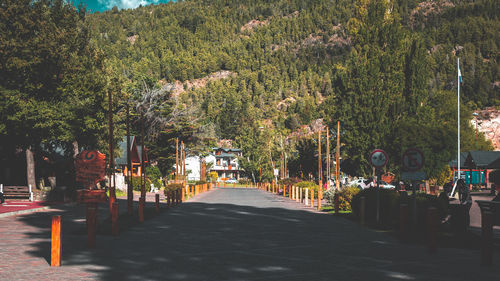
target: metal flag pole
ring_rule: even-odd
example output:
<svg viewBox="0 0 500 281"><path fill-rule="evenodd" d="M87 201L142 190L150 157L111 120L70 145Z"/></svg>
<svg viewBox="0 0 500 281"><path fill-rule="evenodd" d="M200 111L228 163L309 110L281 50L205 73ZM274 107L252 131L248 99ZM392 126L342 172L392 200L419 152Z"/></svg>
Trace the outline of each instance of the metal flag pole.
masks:
<svg viewBox="0 0 500 281"><path fill-rule="evenodd" d="M460 178L460 149L460 77L459 58L457 58L457 121L458 119L457 126L457 142L458 146L457 153L457 168L458 173L457 180L456 179L451 193L450 196L453 196L454 193L457 185L457 182Z"/></svg>

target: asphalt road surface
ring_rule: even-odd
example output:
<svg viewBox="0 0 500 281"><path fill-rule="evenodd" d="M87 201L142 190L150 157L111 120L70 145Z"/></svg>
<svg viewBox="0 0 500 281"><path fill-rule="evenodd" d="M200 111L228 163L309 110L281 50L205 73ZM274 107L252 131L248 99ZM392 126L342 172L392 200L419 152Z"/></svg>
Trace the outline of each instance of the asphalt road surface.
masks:
<svg viewBox="0 0 500 281"><path fill-rule="evenodd" d="M19 223L18 228L29 227L29 233L24 233L24 239L15 239L10 242L30 245L30 250L10 248L4 242L0 242L0 276L0 280L181 280L189 281L204 280L281 280L285 281L300 280L318 281L323 280L475 280L500 280L499 256L492 267L479 266L480 250L452 249L438 249L438 253L431 256L423 245L410 245L401 243L385 233L367 229L354 222L332 215L317 213L291 200L256 189L223 188L204 193L193 199L130 228L122 232L119 237L98 235L96 249L88 250L84 234L71 231L63 240L63 265L59 268L51 268L46 264L48 240L35 240L43 233L47 234L47 228L37 232L35 217L11 219L13 223ZM2 248L2 244L11 250L9 255ZM24 262L16 253L30 259ZM0 224L9 223L8 219L0 219ZM4 235L8 228L4 227L0 234ZM11 259L19 259L15 264Z"/></svg>

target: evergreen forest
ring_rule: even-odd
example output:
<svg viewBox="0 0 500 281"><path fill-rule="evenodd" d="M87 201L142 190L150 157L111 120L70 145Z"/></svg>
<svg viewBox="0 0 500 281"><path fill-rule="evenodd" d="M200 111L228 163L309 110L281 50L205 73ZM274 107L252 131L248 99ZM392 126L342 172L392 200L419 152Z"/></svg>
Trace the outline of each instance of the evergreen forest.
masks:
<svg viewBox="0 0 500 281"><path fill-rule="evenodd" d="M241 148L244 156L240 162L250 178L261 180L272 178L272 167L278 168L281 156L287 154L289 174L293 178L317 173L317 130L330 127L331 154L336 150L337 122L340 122L340 151L342 171L350 175L369 175L372 171L367 157L374 148L384 149L390 157L387 170L399 175L401 168L401 153L408 148L416 147L424 152L426 161L424 169L429 177L438 179L449 173L448 161L456 158L457 142L457 57L463 78L461 88L461 151L493 149L481 134L476 141L472 112L477 109L500 106L500 2L496 0L392 0L192 0L145 6L134 9L87 13L84 6L74 7L61 0L4 0L0 6L0 125L1 153L10 157L21 150L29 157L43 157L42 152L33 156L30 151L50 151L62 146L69 156L80 147L107 151L107 123L108 93L112 95L116 143L125 133L125 104L132 106L132 134L139 135L143 126L151 160L167 176L175 160L175 137L187 143L188 154L206 154L220 139L232 139L234 147Z"/></svg>

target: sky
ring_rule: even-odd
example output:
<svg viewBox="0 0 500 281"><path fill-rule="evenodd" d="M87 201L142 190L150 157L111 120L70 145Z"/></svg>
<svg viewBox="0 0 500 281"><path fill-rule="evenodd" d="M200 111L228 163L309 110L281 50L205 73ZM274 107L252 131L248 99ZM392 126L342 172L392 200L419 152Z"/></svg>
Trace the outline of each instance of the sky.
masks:
<svg viewBox="0 0 500 281"><path fill-rule="evenodd" d="M76 7L81 1L87 5L87 10L90 10L90 12L100 11L100 12L112 9L115 5L120 9L126 9L135 8L141 5L145 6L151 4L157 4L169 2L171 0L72 0L72 1Z"/></svg>

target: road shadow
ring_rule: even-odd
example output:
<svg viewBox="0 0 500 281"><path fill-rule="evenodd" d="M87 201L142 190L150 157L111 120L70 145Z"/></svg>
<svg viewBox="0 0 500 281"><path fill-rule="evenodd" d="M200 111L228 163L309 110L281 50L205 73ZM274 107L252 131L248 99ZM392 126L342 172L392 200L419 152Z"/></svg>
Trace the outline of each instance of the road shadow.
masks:
<svg viewBox="0 0 500 281"><path fill-rule="evenodd" d="M301 210L200 202L192 201L170 209L164 208L159 216L150 212L145 223L130 223L123 227L119 237L114 237L102 230L97 237L97 248L88 250L86 233L80 230L85 227L83 207L57 211L63 216L63 244L62 267L78 267L94 274L98 280L302 280L469 280L473 277L479 280L493 280L500 275L499 263L495 261L495 267L483 268L479 267L479 255L478 251L468 252L461 249L447 249L430 256L421 246L402 244L385 233L365 228L344 218ZM39 231L27 234L31 237L50 236L50 214L32 214L21 218L25 223L36 226ZM33 243L33 250L28 254L49 260L50 243L45 240ZM455 269L443 275L442 269L450 265ZM154 209L150 203L147 209Z"/></svg>

